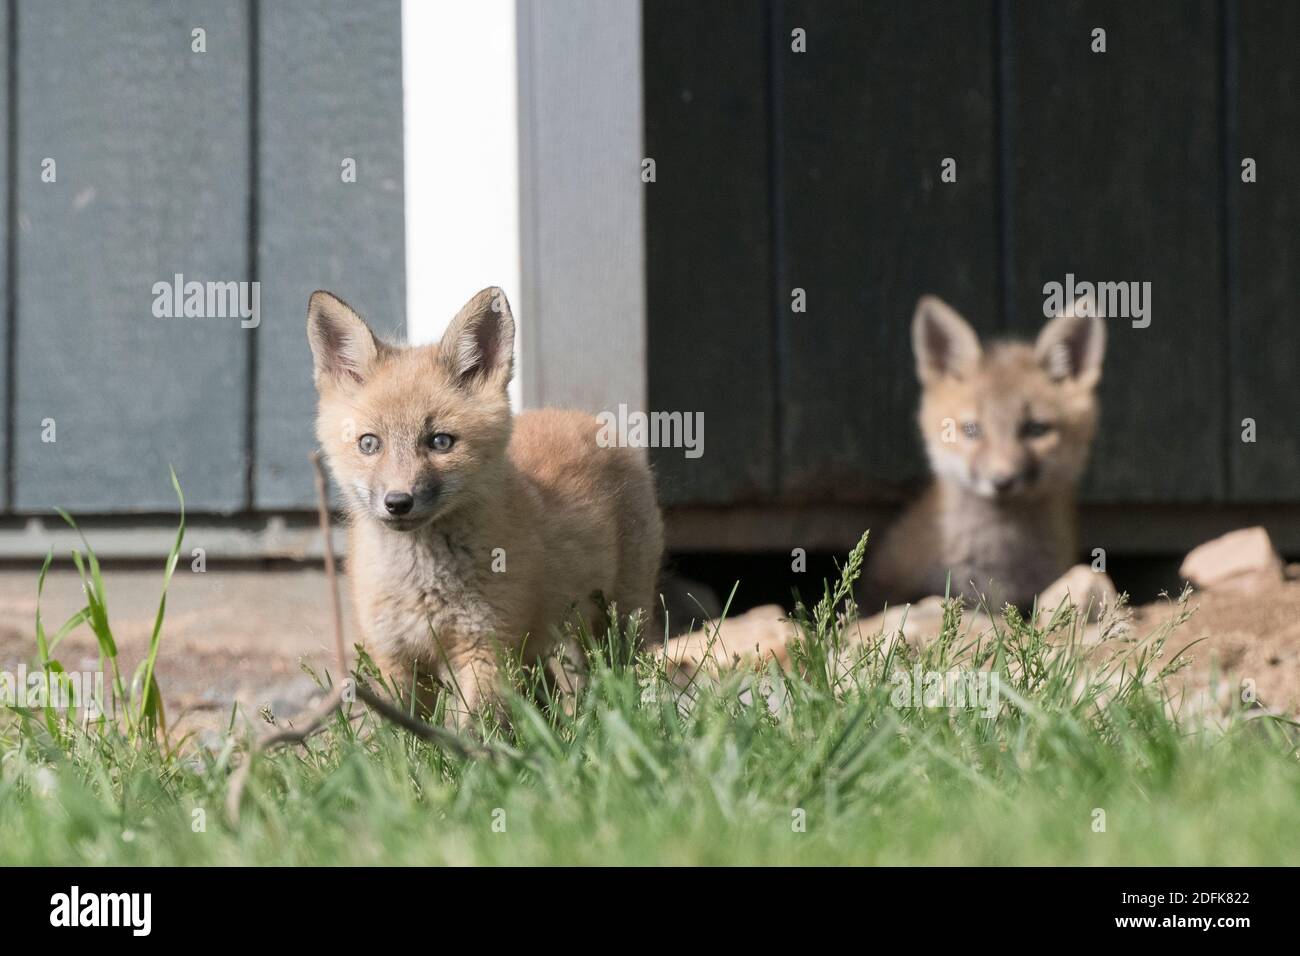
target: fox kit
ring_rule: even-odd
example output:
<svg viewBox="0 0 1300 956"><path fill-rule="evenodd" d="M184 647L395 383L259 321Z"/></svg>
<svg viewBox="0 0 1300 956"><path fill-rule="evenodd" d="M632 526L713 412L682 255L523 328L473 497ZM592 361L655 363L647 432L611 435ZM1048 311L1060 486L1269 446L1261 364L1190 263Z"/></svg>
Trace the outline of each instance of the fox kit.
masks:
<svg viewBox="0 0 1300 956"><path fill-rule="evenodd" d="M867 575L869 597L897 603L944 592L950 571L952 594L965 593L972 601L986 595L991 609L1007 602L1026 608L1037 594L1073 564L1076 552L1075 493L1097 425L1098 403L1094 391L1101 374L1105 329L1090 300L1081 300L1065 314L1049 320L1034 343L998 343L983 351L973 328L945 302L930 296L921 298L913 321L912 336L922 394L918 421L935 480L885 537L869 563Z"/></svg>
<svg viewBox="0 0 1300 956"><path fill-rule="evenodd" d="M410 687L414 674L433 680L452 693L451 711L460 722L480 708L498 709L502 687L500 653L515 652L525 664L543 663L561 690L572 691L581 683L582 651L562 630L576 612L595 625L599 620L598 595L623 612L650 615L662 548L662 526L648 464L641 450L597 446L598 421L577 411L539 410L512 416L506 389L512 374L514 322L503 292L489 287L461 308L437 346L403 347L381 342L348 304L321 290L309 299L308 329L319 401L316 432L349 514L349 577L355 612L365 641L401 686Z"/></svg>

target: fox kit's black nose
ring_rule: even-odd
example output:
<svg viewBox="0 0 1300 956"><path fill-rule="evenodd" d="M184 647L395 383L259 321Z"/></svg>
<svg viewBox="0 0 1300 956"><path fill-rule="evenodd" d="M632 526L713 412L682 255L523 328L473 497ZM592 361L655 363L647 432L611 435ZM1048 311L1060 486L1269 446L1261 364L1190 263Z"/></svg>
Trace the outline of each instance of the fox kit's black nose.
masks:
<svg viewBox="0 0 1300 956"><path fill-rule="evenodd" d="M383 500L386 510L391 514L397 516L404 515L411 511L414 503L414 497L406 492L387 492Z"/></svg>

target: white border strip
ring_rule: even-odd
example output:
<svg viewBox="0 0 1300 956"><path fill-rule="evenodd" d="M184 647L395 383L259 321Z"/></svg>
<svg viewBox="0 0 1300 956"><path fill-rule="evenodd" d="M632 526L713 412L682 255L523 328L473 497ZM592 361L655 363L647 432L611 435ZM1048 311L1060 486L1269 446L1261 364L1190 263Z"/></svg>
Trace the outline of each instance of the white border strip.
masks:
<svg viewBox="0 0 1300 956"><path fill-rule="evenodd" d="M483 286L498 285L504 289L522 326L529 318L521 314L519 172L515 0L476 0L460 3L402 0L402 41L404 116L407 330L411 343L435 342L459 307ZM524 364L520 358L511 398L518 407Z"/></svg>

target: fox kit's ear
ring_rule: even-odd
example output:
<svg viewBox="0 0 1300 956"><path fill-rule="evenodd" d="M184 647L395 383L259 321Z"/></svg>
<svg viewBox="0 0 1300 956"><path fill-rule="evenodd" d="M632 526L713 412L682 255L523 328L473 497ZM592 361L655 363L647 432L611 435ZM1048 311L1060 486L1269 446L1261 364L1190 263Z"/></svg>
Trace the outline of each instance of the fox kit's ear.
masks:
<svg viewBox="0 0 1300 956"><path fill-rule="evenodd" d="M339 298L326 291L315 291L309 300L308 317L308 336L314 359L314 376L318 389L328 382L346 385L363 383L379 352L379 345L370 329L355 311Z"/></svg>
<svg viewBox="0 0 1300 956"><path fill-rule="evenodd" d="M512 374L515 326L509 304L503 291L496 287L489 287L476 294L459 311L440 340L439 355L451 377L459 383L478 385L492 383L504 389Z"/></svg>
<svg viewBox="0 0 1300 956"><path fill-rule="evenodd" d="M1105 345L1105 325L1091 297L1081 297L1061 315L1056 316L1047 323L1038 336L1035 351L1039 361L1053 379L1060 381L1072 380L1086 387L1094 387L1100 378Z"/></svg>
<svg viewBox="0 0 1300 956"><path fill-rule="evenodd" d="M948 376L959 378L969 377L977 368L983 353L976 332L954 309L937 297L926 295L919 300L913 320L912 334L918 377L924 386Z"/></svg>

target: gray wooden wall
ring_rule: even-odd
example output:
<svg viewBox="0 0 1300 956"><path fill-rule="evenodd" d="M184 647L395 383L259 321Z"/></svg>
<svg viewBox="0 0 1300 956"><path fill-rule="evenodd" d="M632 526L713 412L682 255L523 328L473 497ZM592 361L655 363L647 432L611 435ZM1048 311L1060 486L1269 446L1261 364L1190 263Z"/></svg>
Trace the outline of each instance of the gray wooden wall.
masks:
<svg viewBox="0 0 1300 956"><path fill-rule="evenodd" d="M1151 281L1154 310L1150 329L1112 321L1101 396L1104 420L1084 494L1088 503L1300 503L1300 367L1294 311L1300 290L1300 62L1300 5L1288 2L1075 0L910 0L906 3L806 0L749 3L646 0L645 13L646 150L658 163L658 181L646 191L650 407L705 411L708 441L705 457L692 462L671 451L658 456L661 495L672 505L873 503L895 500L925 474L913 416L917 398L908 328L918 295L937 292L968 316L983 335L1033 335L1042 324L1043 283L1073 273L1081 279ZM1239 163L1247 155L1258 160L1258 183L1242 184ZM938 182L943 157L958 159L958 183ZM790 289L806 289L808 312L791 313ZM1107 53L1090 52L1092 28L1107 29ZM791 30L806 29L808 53L791 53ZM1241 442L1241 420L1256 419L1258 441Z"/></svg>
<svg viewBox="0 0 1300 956"><path fill-rule="evenodd" d="M314 400L304 327L307 297L318 286L336 290L388 333L404 329L401 44L399 0L153 0L13 0L0 8L0 55L5 59L7 149L0 158L0 185L7 214L3 284L7 310L0 368L7 418L0 432L6 471L0 506L8 512L36 512L59 506L85 513L169 511L175 508L167 468L174 464L191 510L219 513L310 507L314 502L310 465ZM233 318L154 318L152 286L178 273L188 281L260 282L260 326L246 330ZM342 182L343 159L356 162L357 182ZM206 52L192 52L192 30L206 32ZM57 181L41 181L45 158L56 161ZM46 419L54 420L56 441L41 440Z"/></svg>

